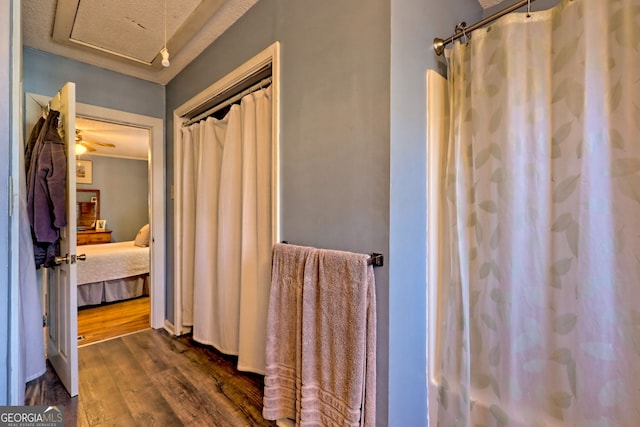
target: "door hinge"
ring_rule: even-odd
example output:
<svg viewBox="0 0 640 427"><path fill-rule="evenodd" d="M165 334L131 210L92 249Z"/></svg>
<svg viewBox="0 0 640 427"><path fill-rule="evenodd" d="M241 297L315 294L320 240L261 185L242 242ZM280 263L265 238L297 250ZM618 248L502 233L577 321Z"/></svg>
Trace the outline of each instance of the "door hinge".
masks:
<svg viewBox="0 0 640 427"><path fill-rule="evenodd" d="M43 314L43 327L47 327L48 325L48 316L47 314Z"/></svg>

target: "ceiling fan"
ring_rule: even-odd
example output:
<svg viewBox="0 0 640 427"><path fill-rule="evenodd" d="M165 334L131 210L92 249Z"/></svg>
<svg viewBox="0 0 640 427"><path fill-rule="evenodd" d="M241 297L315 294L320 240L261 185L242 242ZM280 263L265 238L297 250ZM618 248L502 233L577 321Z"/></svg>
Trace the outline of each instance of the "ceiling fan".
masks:
<svg viewBox="0 0 640 427"><path fill-rule="evenodd" d="M114 144L110 143L91 141L87 141L83 139L82 135L82 131L76 128L76 134L75 138L76 144L75 149L76 155L80 155L86 152L93 152L97 150L91 146L93 145L115 148L116 147Z"/></svg>

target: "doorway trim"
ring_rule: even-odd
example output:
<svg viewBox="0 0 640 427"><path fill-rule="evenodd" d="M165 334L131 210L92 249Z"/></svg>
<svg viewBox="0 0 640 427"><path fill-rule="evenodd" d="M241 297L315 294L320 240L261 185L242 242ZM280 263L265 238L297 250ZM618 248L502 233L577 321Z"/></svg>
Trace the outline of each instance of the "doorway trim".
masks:
<svg viewBox="0 0 640 427"><path fill-rule="evenodd" d="M427 335L426 344L427 364L426 368L428 393L428 412L427 416L429 425L437 425L438 415L436 410L441 380L438 370L441 358L440 345L440 338L437 326L441 324L442 291L444 284L448 282L445 275L446 267L444 236L443 230L447 227L443 215L443 195L441 190L444 180L444 168L446 157L449 118L447 80L434 70L430 69L426 73L427 129L426 137L427 163L426 203L427 209L427 235L425 236L427 244L427 280L426 305L427 309L426 326Z"/></svg>
<svg viewBox="0 0 640 427"><path fill-rule="evenodd" d="M150 243L151 247L151 263L150 267L151 277L151 314L150 319L151 327L155 329L162 328L166 317L165 307L166 293L166 278L165 263L166 243L165 234L166 226L165 197L165 166L164 119L157 118L83 103L76 103L76 115L81 117L141 128L149 130L149 153L148 162L149 196L149 213L151 233ZM25 120L33 114L32 109L37 108L39 116L42 105L46 105L51 97L26 92L25 97Z"/></svg>
<svg viewBox="0 0 640 427"><path fill-rule="evenodd" d="M280 117L280 44L277 41L181 105L173 111L173 122L174 182L171 189L175 191L174 214L174 279L174 321L172 325L167 322L166 329L177 336L187 333L190 329L184 326L182 320L182 267L179 256L182 252L182 236L181 232L182 214L179 208L182 197L181 191L182 163L181 152L179 145L181 141L181 132L183 123L201 113L207 103L222 94L226 93L256 75L267 66L271 65L272 113L272 196L272 239L274 243L279 241L280 231L280 219L279 215L280 197L279 172Z"/></svg>
<svg viewBox="0 0 640 427"><path fill-rule="evenodd" d="M163 119L147 116L85 104L77 103L77 116L147 129L150 137L148 162L149 205L151 260L151 327L155 329L162 328L166 317L165 309L166 289L165 255L166 247L165 231L166 227L165 198L165 158L164 123Z"/></svg>
<svg viewBox="0 0 640 427"><path fill-rule="evenodd" d="M24 400L24 381L21 365L24 355L20 335L21 312L20 304L19 238L20 220L19 207L20 199L19 171L20 153L22 149L20 129L21 110L19 101L22 88L21 4L19 0L10 0L0 5L0 19L3 28L0 32L0 54L3 60L8 62L0 66L3 80L0 84L0 94L3 105L0 121L0 131L3 135L0 150L9 156L9 166L3 168L0 178L6 186L0 191L0 195L7 197L5 204L9 209L3 210L1 222L4 228L0 234L7 239L7 247L1 251L2 255L0 271L4 288L0 293L0 303L7 306L6 316L2 317L3 330L0 334L0 341L5 342L5 348L0 351L0 365L4 372L0 373L0 405L22 405ZM4 284L5 277L7 282L6 288Z"/></svg>

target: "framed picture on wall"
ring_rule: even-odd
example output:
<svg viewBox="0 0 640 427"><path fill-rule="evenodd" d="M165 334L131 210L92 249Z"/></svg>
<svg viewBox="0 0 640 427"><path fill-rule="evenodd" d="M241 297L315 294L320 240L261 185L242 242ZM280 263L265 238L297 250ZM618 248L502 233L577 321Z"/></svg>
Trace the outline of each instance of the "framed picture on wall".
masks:
<svg viewBox="0 0 640 427"><path fill-rule="evenodd" d="M96 221L96 231L102 231L106 230L106 220L102 219Z"/></svg>
<svg viewBox="0 0 640 427"><path fill-rule="evenodd" d="M92 160L76 160L76 184L92 184Z"/></svg>

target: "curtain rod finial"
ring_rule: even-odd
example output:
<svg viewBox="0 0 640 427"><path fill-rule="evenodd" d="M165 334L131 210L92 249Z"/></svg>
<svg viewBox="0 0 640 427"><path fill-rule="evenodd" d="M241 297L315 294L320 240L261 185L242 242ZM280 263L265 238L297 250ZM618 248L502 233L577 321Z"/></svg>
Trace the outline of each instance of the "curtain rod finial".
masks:
<svg viewBox="0 0 640 427"><path fill-rule="evenodd" d="M440 38L435 38L433 42L433 47L435 52L439 57L444 52L445 46L444 40Z"/></svg>

